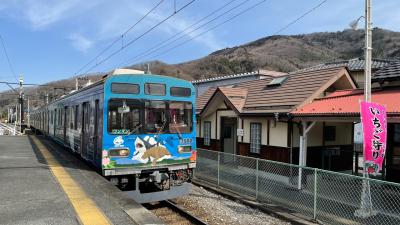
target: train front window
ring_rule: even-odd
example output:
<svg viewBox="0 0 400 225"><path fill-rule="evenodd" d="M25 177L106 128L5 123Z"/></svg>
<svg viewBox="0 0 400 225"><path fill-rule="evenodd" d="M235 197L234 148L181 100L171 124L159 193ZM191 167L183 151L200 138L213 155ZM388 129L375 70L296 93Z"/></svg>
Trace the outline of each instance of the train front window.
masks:
<svg viewBox="0 0 400 225"><path fill-rule="evenodd" d="M166 103L163 101L146 101L145 104L145 129L146 133L164 133L166 129L167 125L166 108Z"/></svg>
<svg viewBox="0 0 400 225"><path fill-rule="evenodd" d="M190 133L192 130L192 103L188 102L176 102L172 101L169 105L169 132L172 133Z"/></svg>
<svg viewBox="0 0 400 225"><path fill-rule="evenodd" d="M110 99L108 106L108 132L111 134L125 135L128 134L135 134L140 133L141 124L140 121L140 115L141 103L139 100L129 99Z"/></svg>

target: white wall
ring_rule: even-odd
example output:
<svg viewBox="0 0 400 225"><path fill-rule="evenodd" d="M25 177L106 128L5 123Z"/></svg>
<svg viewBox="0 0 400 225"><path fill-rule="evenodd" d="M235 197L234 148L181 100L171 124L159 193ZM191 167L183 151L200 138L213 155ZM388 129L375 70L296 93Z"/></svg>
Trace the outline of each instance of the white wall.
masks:
<svg viewBox="0 0 400 225"><path fill-rule="evenodd" d="M309 147L322 146L323 144L323 123L321 122L317 122L311 129L308 134L307 141L308 148Z"/></svg>
<svg viewBox="0 0 400 225"><path fill-rule="evenodd" d="M352 144L352 123L340 123L328 122L324 125L329 126L336 126L336 137L335 141L327 141L326 140L325 145L329 146L330 145L348 145Z"/></svg>
<svg viewBox="0 0 400 225"><path fill-rule="evenodd" d="M325 146L340 145L348 145L352 144L352 122L347 123L337 122L325 122L325 126L336 126L336 137L335 141L325 141ZM308 147L312 147L323 146L323 122L317 122L314 126L310 131L308 135ZM293 147L299 147L299 131L298 126L294 124L293 127Z"/></svg>
<svg viewBox="0 0 400 225"><path fill-rule="evenodd" d="M288 147L287 145L288 135L288 124L283 122L276 122L276 126L274 128L274 122L272 119L270 122L270 132L269 136L270 138L269 145L273 146Z"/></svg>

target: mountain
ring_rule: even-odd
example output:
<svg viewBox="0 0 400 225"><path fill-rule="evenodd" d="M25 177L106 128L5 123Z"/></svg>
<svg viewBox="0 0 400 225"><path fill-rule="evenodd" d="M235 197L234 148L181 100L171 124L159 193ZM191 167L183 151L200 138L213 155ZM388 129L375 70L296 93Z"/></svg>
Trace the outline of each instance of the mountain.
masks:
<svg viewBox="0 0 400 225"><path fill-rule="evenodd" d="M252 71L259 69L266 69L287 72L307 67L324 62L354 58L363 56L364 42L364 30L345 30L337 32L322 32L298 35L282 35L265 37L239 46L224 49L216 51L205 57L192 61L176 64L168 64L158 61L150 62L151 72L156 73L180 77L184 79L196 79ZM400 32L396 32L377 28L373 29L373 57L378 58L391 59L400 58ZM141 65L134 65L129 68L141 69Z"/></svg>
<svg viewBox="0 0 400 225"><path fill-rule="evenodd" d="M324 62L349 59L363 56L364 40L364 30L345 30L337 32L322 32L298 35L281 35L265 37L239 46L222 49L214 52L205 57L196 60L175 64L167 64L160 61L155 61L149 62L151 72L155 74L160 74L178 77L189 80L253 71L259 69L265 69L286 72L292 71L315 65ZM373 57L385 59L400 59L400 32L395 32L378 28L373 29ZM64 86L73 87L66 90L60 89L56 89L49 87L38 87L26 89L26 94L32 96L32 105L37 106L44 103L46 93L48 93L50 101L70 91L75 85L75 78L51 82L50 85L57 86ZM4 107L11 104L16 101L9 100L11 95L0 95L0 111L4 111ZM102 74L92 74L87 77L93 82L101 78ZM144 64L127 66L128 68L144 70ZM87 81L80 81L81 85Z"/></svg>

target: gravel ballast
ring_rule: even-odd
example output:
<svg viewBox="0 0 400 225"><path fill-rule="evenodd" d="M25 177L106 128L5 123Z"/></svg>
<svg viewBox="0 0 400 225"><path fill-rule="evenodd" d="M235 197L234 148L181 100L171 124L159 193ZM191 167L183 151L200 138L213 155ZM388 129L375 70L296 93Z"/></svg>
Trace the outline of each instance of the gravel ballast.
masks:
<svg viewBox="0 0 400 225"><path fill-rule="evenodd" d="M273 217L261 211L242 204L228 199L222 196L204 189L204 188L193 185L192 191L190 195L182 197L176 200L179 205L184 208L197 217L211 225L230 224L241 224L245 225L252 224L261 224L265 225L272 224L291 224L289 223Z"/></svg>

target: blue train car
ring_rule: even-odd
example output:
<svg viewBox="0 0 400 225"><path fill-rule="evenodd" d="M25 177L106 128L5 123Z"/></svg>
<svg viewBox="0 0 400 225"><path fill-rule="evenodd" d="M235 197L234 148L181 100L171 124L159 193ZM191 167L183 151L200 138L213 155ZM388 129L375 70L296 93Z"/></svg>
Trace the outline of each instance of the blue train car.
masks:
<svg viewBox="0 0 400 225"><path fill-rule="evenodd" d="M172 77L148 74L136 74L129 70L120 70L104 77L102 80L63 97L31 113L32 123L33 128L39 130L46 135L65 146L91 163L106 177L112 182L124 189L137 201L142 203L178 197L190 193L190 182L192 175L192 171L196 164L195 111L195 90L190 82Z"/></svg>

